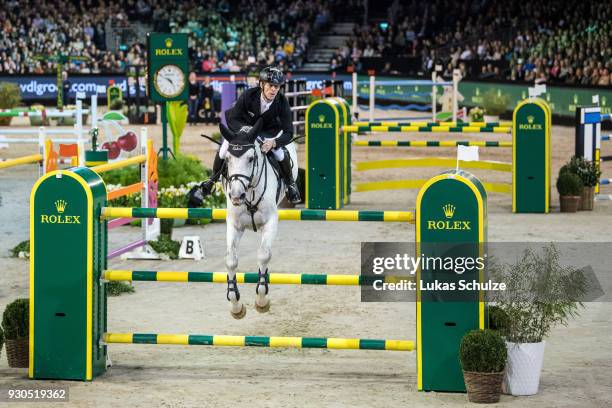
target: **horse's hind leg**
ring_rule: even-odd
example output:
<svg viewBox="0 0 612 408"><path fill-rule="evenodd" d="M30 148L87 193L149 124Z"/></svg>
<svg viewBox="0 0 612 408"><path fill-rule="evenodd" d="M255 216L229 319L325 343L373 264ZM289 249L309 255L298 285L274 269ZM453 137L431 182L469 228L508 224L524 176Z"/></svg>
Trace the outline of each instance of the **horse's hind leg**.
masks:
<svg viewBox="0 0 612 408"><path fill-rule="evenodd" d="M259 277L256 289L256 294L255 307L258 312L263 313L268 312L270 307L270 300L268 295L269 291L269 279L268 266L272 253L272 244L277 233L278 220L275 213L266 224L261 227L262 234L261 243L258 252L258 257Z"/></svg>
<svg viewBox="0 0 612 408"><path fill-rule="evenodd" d="M238 264L238 247L244 231L242 230L238 230L228 222L227 227L227 250L226 255L227 285L227 298L231 303L231 315L236 319L240 319L244 317L246 313L246 308L240 300L240 294L236 280L236 271Z"/></svg>

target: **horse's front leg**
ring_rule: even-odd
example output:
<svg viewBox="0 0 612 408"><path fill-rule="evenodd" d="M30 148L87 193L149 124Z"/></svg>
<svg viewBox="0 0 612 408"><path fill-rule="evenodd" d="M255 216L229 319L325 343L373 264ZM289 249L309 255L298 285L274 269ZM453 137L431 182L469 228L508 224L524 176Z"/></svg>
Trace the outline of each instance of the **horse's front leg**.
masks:
<svg viewBox="0 0 612 408"><path fill-rule="evenodd" d="M244 231L236 228L232 223L228 222L227 225L227 246L226 259L227 281L227 298L231 303L231 315L236 319L240 319L244 317L246 313L246 308L240 300L240 294L236 280L236 270L238 266L238 247Z"/></svg>
<svg viewBox="0 0 612 408"><path fill-rule="evenodd" d="M267 223L262 226L261 230L262 234L260 246L258 252L258 259L259 275L256 293L255 307L258 312L263 313L268 312L270 307L269 290L269 281L268 265L272 255L272 244L277 234L278 222L278 217L275 212L270 218Z"/></svg>

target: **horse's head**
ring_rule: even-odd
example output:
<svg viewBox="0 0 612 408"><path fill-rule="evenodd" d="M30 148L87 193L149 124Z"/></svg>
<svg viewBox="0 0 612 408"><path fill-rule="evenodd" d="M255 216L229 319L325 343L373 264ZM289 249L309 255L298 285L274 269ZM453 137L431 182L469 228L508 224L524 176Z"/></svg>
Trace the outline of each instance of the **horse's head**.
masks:
<svg viewBox="0 0 612 408"><path fill-rule="evenodd" d="M261 151L256 139L262 125L261 119L252 127L244 127L236 133L221 124L220 129L223 136L229 143L228 154L225 160L227 168L227 177L226 192L233 205L237 206L241 205L245 202L247 191L255 185L259 179L258 170L264 165Z"/></svg>

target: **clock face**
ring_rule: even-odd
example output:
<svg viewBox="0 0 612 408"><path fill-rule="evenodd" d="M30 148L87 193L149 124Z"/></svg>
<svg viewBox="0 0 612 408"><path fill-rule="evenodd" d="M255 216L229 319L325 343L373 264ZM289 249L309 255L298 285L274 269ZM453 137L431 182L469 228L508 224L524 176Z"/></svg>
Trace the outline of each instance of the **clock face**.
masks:
<svg viewBox="0 0 612 408"><path fill-rule="evenodd" d="M182 70L177 65L166 65L156 71L154 79L154 84L157 91L160 95L166 98L173 98L181 94L185 87L185 76Z"/></svg>

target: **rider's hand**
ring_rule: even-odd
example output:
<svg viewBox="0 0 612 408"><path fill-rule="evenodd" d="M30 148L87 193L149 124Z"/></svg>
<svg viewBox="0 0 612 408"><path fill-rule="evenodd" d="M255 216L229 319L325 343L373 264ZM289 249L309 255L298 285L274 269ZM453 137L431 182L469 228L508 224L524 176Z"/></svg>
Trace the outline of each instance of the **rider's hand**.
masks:
<svg viewBox="0 0 612 408"><path fill-rule="evenodd" d="M272 139L268 139L270 140L266 140L263 142L261 150L265 153L269 152L272 149L276 146L276 141Z"/></svg>

